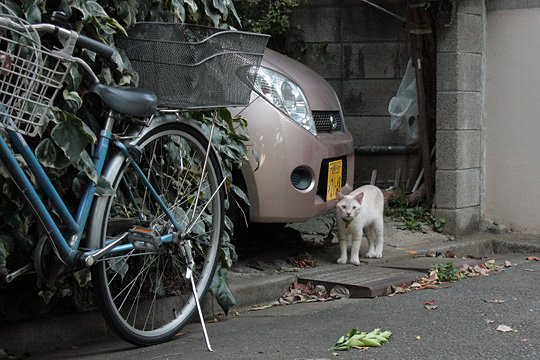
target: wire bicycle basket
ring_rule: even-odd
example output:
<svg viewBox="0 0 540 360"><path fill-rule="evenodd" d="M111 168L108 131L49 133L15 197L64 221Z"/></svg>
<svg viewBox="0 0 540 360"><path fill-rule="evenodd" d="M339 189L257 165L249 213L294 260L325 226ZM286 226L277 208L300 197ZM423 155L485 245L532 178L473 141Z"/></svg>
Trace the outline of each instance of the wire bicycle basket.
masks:
<svg viewBox="0 0 540 360"><path fill-rule="evenodd" d="M252 88L269 36L261 34L175 23L147 23L138 23L128 31L129 37L116 37L116 46L124 50L134 69L139 75L139 87L153 90L158 98L158 104L162 106L185 109L200 109L216 107L247 105L249 101Z"/></svg>
<svg viewBox="0 0 540 360"><path fill-rule="evenodd" d="M0 14L0 127L12 129L24 135L33 136L37 135L45 124L49 111L66 75L69 71L71 63L62 56L42 46L39 35L27 22L13 15Z"/></svg>

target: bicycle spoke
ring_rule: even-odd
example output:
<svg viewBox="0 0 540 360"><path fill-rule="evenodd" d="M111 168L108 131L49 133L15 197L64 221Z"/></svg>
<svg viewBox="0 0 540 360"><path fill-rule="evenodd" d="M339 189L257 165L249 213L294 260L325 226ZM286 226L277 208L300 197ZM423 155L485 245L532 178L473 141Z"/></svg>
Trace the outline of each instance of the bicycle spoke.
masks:
<svg viewBox="0 0 540 360"><path fill-rule="evenodd" d="M159 128L142 140L138 148L141 153L137 164L165 205L167 211L159 205L145 184L143 177L127 164L110 181L115 187L117 195L97 202L106 202L106 220L101 225L106 236L104 242L136 227L147 229L161 237L175 235L171 220L166 213L171 214L182 227L183 232L192 242L195 265L192 276L197 287L198 299L202 298L210 285L219 256L221 237L224 224L224 181L219 170L219 163L215 154L207 155L208 145L198 132L187 126L177 123L170 123L167 127ZM133 242L133 248L123 254L111 254L96 266L95 286L110 317L112 326L126 339L137 344L148 344L162 341L171 337L187 323L196 310L192 287L186 278L187 264L178 243L173 242L155 243L152 237L139 238L128 235L127 240ZM118 187L121 178L125 185ZM146 250L145 246L151 246L153 251Z"/></svg>

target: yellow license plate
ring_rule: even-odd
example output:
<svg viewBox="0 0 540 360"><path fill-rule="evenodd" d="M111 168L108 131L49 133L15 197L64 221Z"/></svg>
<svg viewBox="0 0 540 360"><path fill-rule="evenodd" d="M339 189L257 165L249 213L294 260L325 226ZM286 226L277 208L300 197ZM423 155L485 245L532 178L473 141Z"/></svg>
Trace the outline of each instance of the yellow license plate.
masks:
<svg viewBox="0 0 540 360"><path fill-rule="evenodd" d="M329 162L328 167L327 191L326 196L326 201L335 200L338 192L341 192L342 188L342 160L337 160Z"/></svg>

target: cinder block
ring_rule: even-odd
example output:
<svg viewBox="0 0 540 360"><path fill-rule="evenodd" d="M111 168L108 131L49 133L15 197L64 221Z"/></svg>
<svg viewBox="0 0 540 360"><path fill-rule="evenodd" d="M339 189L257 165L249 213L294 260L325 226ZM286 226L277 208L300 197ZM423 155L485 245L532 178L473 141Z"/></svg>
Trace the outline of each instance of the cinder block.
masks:
<svg viewBox="0 0 540 360"><path fill-rule="evenodd" d="M341 104L343 104L343 90L342 81L340 80L327 79L327 81L333 88L336 93Z"/></svg>
<svg viewBox="0 0 540 360"><path fill-rule="evenodd" d="M482 55L478 54L462 53L439 53L437 57L438 64L437 67L437 91L481 91L483 87L482 80Z"/></svg>
<svg viewBox="0 0 540 360"><path fill-rule="evenodd" d="M343 89L342 82L341 80L333 79L326 79L328 82L333 88L336 93L341 104L343 104Z"/></svg>
<svg viewBox="0 0 540 360"><path fill-rule="evenodd" d="M357 4L350 6L342 7L342 35L343 41L348 42L381 41L392 41L401 40L403 41L408 39L408 34L405 30L400 21L381 11L371 6L357 0ZM383 6L390 11L394 13L406 16L407 12L407 1L400 1L398 2L379 2L378 4Z"/></svg>
<svg viewBox="0 0 540 360"><path fill-rule="evenodd" d="M405 135L402 130L394 132L390 130L390 116L347 116L346 121L347 125L353 136L355 147L361 146L384 145L400 145L405 144Z"/></svg>
<svg viewBox="0 0 540 360"><path fill-rule="evenodd" d="M491 0L486 1L487 11L501 10L521 9L530 8L540 8L540 0Z"/></svg>
<svg viewBox="0 0 540 360"><path fill-rule="evenodd" d="M336 43L340 42L340 9L336 7L314 7L306 6L297 9L291 16L291 23L299 26L303 33L303 39L307 42L325 42Z"/></svg>
<svg viewBox="0 0 540 360"><path fill-rule="evenodd" d="M343 83L343 100L342 105L346 115L360 115L383 116L388 116L388 104L390 100L395 94L399 86L400 80L345 80Z"/></svg>
<svg viewBox="0 0 540 360"><path fill-rule="evenodd" d="M482 99L479 92L441 92L437 93L437 130L477 130L481 129L482 109Z"/></svg>
<svg viewBox="0 0 540 360"><path fill-rule="evenodd" d="M447 209L437 208L435 212L436 218L441 218L445 219L445 225L442 230L445 233L453 235L461 235L477 231L479 230L480 218L480 206L474 206L472 207L457 209Z"/></svg>
<svg viewBox="0 0 540 360"><path fill-rule="evenodd" d="M483 0L459 0L458 11L458 13L465 14L472 14L481 15L485 11L484 2L484 1L489 4L498 0L491 0L487 1ZM501 0L505 2L510 2L507 0Z"/></svg>
<svg viewBox="0 0 540 360"><path fill-rule="evenodd" d="M437 208L455 209L480 205L480 169L469 169L456 171L446 170L436 170L435 201Z"/></svg>
<svg viewBox="0 0 540 360"><path fill-rule="evenodd" d="M437 158L437 169L442 170L450 170L476 168L480 167L482 148L482 139L480 130L468 130L466 131L437 131L437 138L436 150Z"/></svg>
<svg viewBox="0 0 540 360"><path fill-rule="evenodd" d="M405 71L408 60L410 56L407 43L402 42L392 42L388 43L375 43L343 44L343 77L348 79L359 78L380 78L401 79Z"/></svg>
<svg viewBox="0 0 540 360"><path fill-rule="evenodd" d="M305 58L303 62L317 72L318 74L327 79L332 78L336 79L341 77L341 70L342 66L341 55L341 46L338 44L328 44L306 43L306 51Z"/></svg>
<svg viewBox="0 0 540 360"><path fill-rule="evenodd" d="M439 24L437 31L438 36L437 41L437 50L440 52L463 52L481 54L483 51L484 41L484 30L483 17L478 15L466 14L457 14L457 17L449 27Z"/></svg>

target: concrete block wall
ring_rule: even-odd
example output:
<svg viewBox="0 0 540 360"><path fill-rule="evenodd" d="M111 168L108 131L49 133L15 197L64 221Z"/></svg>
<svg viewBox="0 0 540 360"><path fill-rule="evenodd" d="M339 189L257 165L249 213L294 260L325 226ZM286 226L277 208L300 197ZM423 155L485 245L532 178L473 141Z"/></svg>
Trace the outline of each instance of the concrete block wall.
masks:
<svg viewBox="0 0 540 360"><path fill-rule="evenodd" d="M341 100L348 125L355 139L355 146L405 144L404 134L391 132L387 109L389 101L398 88L409 57L408 34L400 21L358 0L311 0L298 8L291 20L302 28L307 47L306 64L315 69L333 85ZM484 135L485 42L486 2L482 0L459 0L457 9L450 26L437 25L437 124L435 206L438 217L444 217L447 223L446 231L456 234L471 232L479 229L482 212L483 193ZM362 155L356 157L356 180L358 184L369 181L372 169L378 169L380 179L393 180L396 167L402 167L402 179L412 172L416 163L412 155ZM395 13L407 16L407 2L400 0L379 0L378 4ZM497 0L498 6L507 2Z"/></svg>
<svg viewBox="0 0 540 360"><path fill-rule="evenodd" d="M341 101L347 124L355 139L355 146L384 145L405 145L405 135L403 131L394 132L390 131L390 118L387 111L389 101L395 94L403 76L409 56L409 43L408 34L399 20L358 0L309 0L295 10L291 21L301 28L306 46L306 56L304 62L329 81L336 91ZM378 185L384 186L393 181L397 166L402 168L402 179L406 178L416 164L413 155L357 155L355 178L357 185L370 181L372 169L378 169ZM406 16L408 2L400 0L380 0L376 3L399 15Z"/></svg>
<svg viewBox="0 0 540 360"><path fill-rule="evenodd" d="M446 231L457 234L479 230L482 211L484 140L483 124L484 120L485 56L485 33L486 9L484 0L459 0L457 11L449 27L439 24L437 31L438 36L437 103L436 186L435 205L437 216L447 219Z"/></svg>

